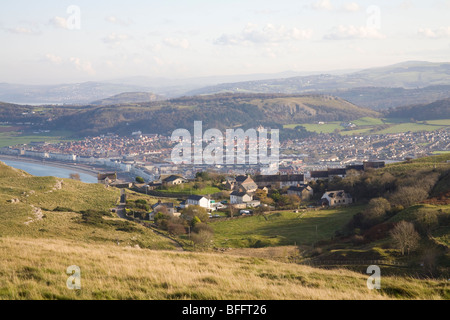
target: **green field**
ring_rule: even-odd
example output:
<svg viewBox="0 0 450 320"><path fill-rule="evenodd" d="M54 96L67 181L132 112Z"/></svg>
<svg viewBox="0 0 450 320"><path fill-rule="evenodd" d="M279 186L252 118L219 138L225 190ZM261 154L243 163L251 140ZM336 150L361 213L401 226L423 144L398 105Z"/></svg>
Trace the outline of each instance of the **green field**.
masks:
<svg viewBox="0 0 450 320"><path fill-rule="evenodd" d="M293 124L285 125L283 128L292 129L298 126L303 126L308 132L323 133L332 133L339 129L339 134L347 136L349 135L380 134L392 134L406 132L435 131L444 128L450 128L450 119L434 120L415 122L411 122L407 119L385 119L368 117L364 117L350 122L358 126L350 131L342 126L340 121L330 122L323 124L314 123L304 124Z"/></svg>
<svg viewBox="0 0 450 320"><path fill-rule="evenodd" d="M303 213L295 213L292 211L287 211L268 214L264 216L254 216L224 221L211 222L211 226L214 228L215 234L214 244L219 247L232 247L236 248L291 245L311 245L320 240L328 239L334 236L335 232L344 226L350 219L355 214L361 211L365 207L359 206L351 206L339 208L314 211L310 211Z"/></svg>
<svg viewBox="0 0 450 320"><path fill-rule="evenodd" d="M13 146L21 144L28 144L32 142L40 142L44 141L54 143L66 141L70 141L68 138L72 133L68 131L56 131L48 133L36 134L28 133L24 133L13 131L2 130L0 133L0 147Z"/></svg>

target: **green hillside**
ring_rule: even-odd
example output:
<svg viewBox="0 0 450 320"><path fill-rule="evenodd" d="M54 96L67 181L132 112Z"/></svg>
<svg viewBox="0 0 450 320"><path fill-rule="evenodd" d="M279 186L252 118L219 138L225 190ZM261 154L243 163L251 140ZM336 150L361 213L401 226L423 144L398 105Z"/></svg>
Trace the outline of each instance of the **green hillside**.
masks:
<svg viewBox="0 0 450 320"><path fill-rule="evenodd" d="M74 180L51 177L34 177L22 171L11 168L0 162L0 201L1 205L0 218L0 237L43 238L49 239L54 238L63 239L85 243L114 243L118 242L123 246L137 245L144 248L163 249L174 249L172 242L137 224L118 219L110 210L115 208L120 196L119 189L107 188L98 184L86 184Z"/></svg>

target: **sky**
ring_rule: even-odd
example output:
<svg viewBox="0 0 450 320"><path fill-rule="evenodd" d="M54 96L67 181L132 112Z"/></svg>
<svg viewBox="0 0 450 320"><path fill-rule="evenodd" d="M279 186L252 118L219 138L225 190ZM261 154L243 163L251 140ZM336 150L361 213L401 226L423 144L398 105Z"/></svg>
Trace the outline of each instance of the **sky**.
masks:
<svg viewBox="0 0 450 320"><path fill-rule="evenodd" d="M384 1L324 0L210 0L124 1L46 0L34 1L16 0L4 2L0 11L0 82L28 84L50 84L108 80L138 76L179 79L211 76L284 72L288 71L313 72L360 69L387 65L412 60L440 62L450 61L450 0L400 0Z"/></svg>

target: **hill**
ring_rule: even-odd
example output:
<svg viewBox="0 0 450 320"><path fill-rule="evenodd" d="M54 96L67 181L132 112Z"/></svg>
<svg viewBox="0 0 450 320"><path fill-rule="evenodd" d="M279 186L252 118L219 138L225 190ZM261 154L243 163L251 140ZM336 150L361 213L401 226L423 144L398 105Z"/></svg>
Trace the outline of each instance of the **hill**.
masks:
<svg viewBox="0 0 450 320"><path fill-rule="evenodd" d="M273 128L280 127L285 124L290 124L294 120L299 123L306 123L312 121L340 121L351 120L367 116L379 116L374 111L354 105L342 99L331 96L311 95L289 95L275 94L271 95L255 94L219 94L210 96L185 97L166 101L159 101L134 105L109 106L83 109L74 114L62 116L52 122L55 127L81 131L82 134L113 132L127 134L137 130L148 133L169 134L178 128L192 128L195 121L203 121L204 128L213 128L224 129L236 127L255 128L261 124Z"/></svg>
<svg viewBox="0 0 450 320"><path fill-rule="evenodd" d="M438 86L430 86L423 88L418 88L408 89L396 87L397 88L381 87L365 87L343 90L337 90L332 94L346 100L359 106L370 108L377 111L403 106L419 104L425 104L450 97L450 85L440 85Z"/></svg>
<svg viewBox="0 0 450 320"><path fill-rule="evenodd" d="M159 96L152 93L144 92L126 92L107 98L92 102L91 105L110 105L131 104L142 103L155 101L163 99Z"/></svg>
<svg viewBox="0 0 450 320"><path fill-rule="evenodd" d="M51 177L34 177L20 170L11 168L0 162L0 201L1 205L0 220L0 240L4 237L19 237L23 239L51 239L55 238L87 244L92 243L118 243L122 246L133 246L137 245L143 248L164 249L171 249L175 248L172 242L137 224L118 219L111 213L111 209L115 207L120 195L119 189L108 189L98 184L85 184L74 180Z"/></svg>
<svg viewBox="0 0 450 320"><path fill-rule="evenodd" d="M119 196L119 191L95 184L89 185L71 180L48 177L34 177L0 163L0 255L9 258L0 260L0 299L194 299L198 300L235 299L449 299L449 293L443 279L418 279L409 275L394 276L384 272L382 290L367 290L367 275L364 270L322 269L289 262L289 257L284 254L283 262L268 258L255 258L246 253L176 252L172 241L138 224L118 219L108 211L115 206ZM290 231L288 238L305 236L306 242L326 239L350 217L353 212L338 213L339 210L330 216L310 217L300 224L296 235L293 217L271 219L274 224L271 233ZM81 267L82 291L71 291L66 288L67 277L66 270L71 264ZM316 225L320 225L320 239L316 239L311 229ZM259 232L263 232L261 225L255 225Z"/></svg>
<svg viewBox="0 0 450 320"><path fill-rule="evenodd" d="M419 120L431 120L450 119L450 99L444 99L427 104L423 104L401 107L391 110L387 113L387 117L394 118L403 118Z"/></svg>
<svg viewBox="0 0 450 320"><path fill-rule="evenodd" d="M221 84L191 91L187 95L196 95L222 93L226 92L241 93L245 92L250 93L284 93L288 94L315 93L331 94L344 97L355 96L345 92L352 89L361 90L370 87L414 89L442 85L450 86L450 63L413 62L414 61L378 68L373 68L351 73L343 74L323 74L277 79ZM375 106L370 97L360 97L351 102L364 102L359 104L363 106ZM385 107L383 104L384 97L377 96L377 100L381 98L375 105L378 108ZM433 99L431 96L436 97L437 93L430 92L430 98L425 102L429 102ZM441 98L445 92L440 91L437 99ZM400 99L396 99L399 105L404 105ZM367 93L370 95L370 88Z"/></svg>

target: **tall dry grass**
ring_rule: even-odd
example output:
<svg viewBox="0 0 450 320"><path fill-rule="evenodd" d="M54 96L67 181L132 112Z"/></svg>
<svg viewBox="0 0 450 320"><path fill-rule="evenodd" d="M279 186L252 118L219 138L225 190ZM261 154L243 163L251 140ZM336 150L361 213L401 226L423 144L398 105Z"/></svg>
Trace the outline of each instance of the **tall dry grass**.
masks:
<svg viewBox="0 0 450 320"><path fill-rule="evenodd" d="M417 299L448 299L448 283L442 282L390 277L382 277L382 290L368 290L366 284L368 275L360 274L346 270L325 270L251 257L209 253L195 253L164 251L155 251L109 245L80 243L74 240L7 238L0 238L0 299L178 299L250 299L281 299L285 300L312 299L387 299L394 298ZM66 268L74 264L81 268L82 290L73 292L66 287Z"/></svg>

